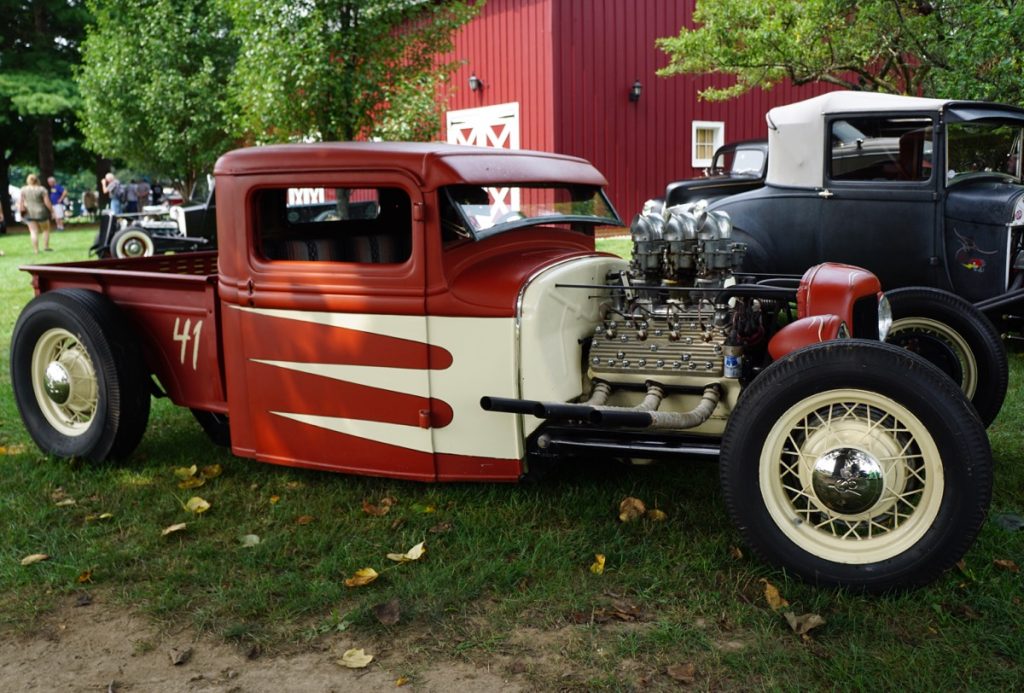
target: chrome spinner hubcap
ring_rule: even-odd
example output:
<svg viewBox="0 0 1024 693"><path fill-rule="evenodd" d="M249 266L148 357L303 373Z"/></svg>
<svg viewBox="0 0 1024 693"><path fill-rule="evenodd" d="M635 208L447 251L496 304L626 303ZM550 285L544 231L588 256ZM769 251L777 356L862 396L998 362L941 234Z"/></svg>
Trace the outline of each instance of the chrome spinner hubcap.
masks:
<svg viewBox="0 0 1024 693"><path fill-rule="evenodd" d="M51 401L58 405L62 405L66 403L70 397L71 391L71 377L66 368L60 362L52 361L46 368L43 379L44 390Z"/></svg>
<svg viewBox="0 0 1024 693"><path fill-rule="evenodd" d="M854 514L866 511L875 505L881 497L885 487L884 473L881 463L871 454L861 449L850 447L837 447L818 457L814 464L812 474L812 485L818 501L832 511L845 514Z"/></svg>

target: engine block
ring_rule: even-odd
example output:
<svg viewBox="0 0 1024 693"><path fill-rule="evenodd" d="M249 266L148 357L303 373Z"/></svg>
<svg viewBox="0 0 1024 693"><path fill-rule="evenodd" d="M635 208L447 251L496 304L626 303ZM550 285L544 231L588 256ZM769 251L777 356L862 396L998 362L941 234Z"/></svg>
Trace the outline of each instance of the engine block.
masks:
<svg viewBox="0 0 1024 693"><path fill-rule="evenodd" d="M724 354L728 331L722 326L716 326L715 310L710 306L700 308L692 306L675 311L669 316L655 316L640 320L632 320L623 318L611 319L596 328L589 355L590 376L601 379L613 380L625 374L646 376L654 380L668 381L677 376L694 375L715 378L724 376Z"/></svg>

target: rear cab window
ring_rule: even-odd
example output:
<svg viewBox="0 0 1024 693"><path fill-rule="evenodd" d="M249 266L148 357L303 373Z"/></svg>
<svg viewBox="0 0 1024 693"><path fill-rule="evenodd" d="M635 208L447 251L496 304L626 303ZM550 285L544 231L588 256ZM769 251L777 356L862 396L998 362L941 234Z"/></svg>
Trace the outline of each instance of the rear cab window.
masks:
<svg viewBox="0 0 1024 693"><path fill-rule="evenodd" d="M409 260L412 247L412 205L408 194L400 188L385 187L349 188L315 186L264 188L255 191L252 200L257 253L265 260L275 261L322 262L342 262L362 264L399 264Z"/></svg>

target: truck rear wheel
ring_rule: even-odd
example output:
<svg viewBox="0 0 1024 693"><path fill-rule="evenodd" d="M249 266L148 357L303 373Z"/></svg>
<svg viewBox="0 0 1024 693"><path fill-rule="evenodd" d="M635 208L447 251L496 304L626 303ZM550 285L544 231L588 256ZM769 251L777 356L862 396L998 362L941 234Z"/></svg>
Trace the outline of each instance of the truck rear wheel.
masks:
<svg viewBox="0 0 1024 693"><path fill-rule="evenodd" d="M118 258L147 257L155 254L155 245L153 239L143 228L136 226L130 226L117 232L113 237L111 243L111 251L114 257Z"/></svg>
<svg viewBox="0 0 1024 693"><path fill-rule="evenodd" d="M909 287L886 292L893 314L893 323L886 341L917 353L951 377L971 401L986 427L996 418L1004 401L1008 385L1008 360L999 334L989 320L969 302L954 294L928 287Z"/></svg>
<svg viewBox="0 0 1024 693"><path fill-rule="evenodd" d="M970 546L982 525L991 496L992 460L986 433L962 392L936 368L906 350L871 341L845 340L802 349L772 364L745 391L727 426L721 450L721 481L729 513L755 553L811 582L874 591L925 584L956 563Z"/></svg>
<svg viewBox="0 0 1024 693"><path fill-rule="evenodd" d="M18 409L31 437L44 452L61 457L80 457L96 461L127 456L137 446L148 422L150 398L146 373L138 344L124 324L124 317L108 299L94 292L78 289L64 289L42 294L31 301L21 313L12 334L11 379Z"/></svg>

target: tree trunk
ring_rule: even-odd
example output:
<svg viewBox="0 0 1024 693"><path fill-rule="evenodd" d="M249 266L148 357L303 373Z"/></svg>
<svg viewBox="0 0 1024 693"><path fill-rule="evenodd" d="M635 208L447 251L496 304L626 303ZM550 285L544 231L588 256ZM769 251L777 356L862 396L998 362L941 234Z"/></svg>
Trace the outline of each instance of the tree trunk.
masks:
<svg viewBox="0 0 1024 693"><path fill-rule="evenodd" d="M9 172L9 161L5 158L0 158L0 204L2 204L3 217L8 227L15 223L15 219L8 192L10 183Z"/></svg>
<svg viewBox="0 0 1024 693"><path fill-rule="evenodd" d="M44 117L37 123L38 149L38 160L40 172L40 183L45 186L47 178L54 175L55 159L53 140L53 123L52 118Z"/></svg>

